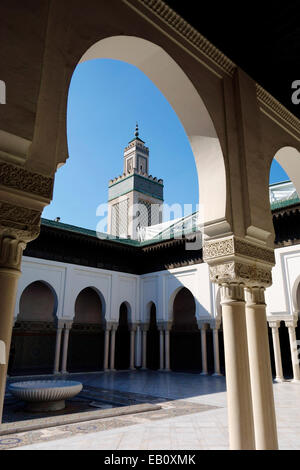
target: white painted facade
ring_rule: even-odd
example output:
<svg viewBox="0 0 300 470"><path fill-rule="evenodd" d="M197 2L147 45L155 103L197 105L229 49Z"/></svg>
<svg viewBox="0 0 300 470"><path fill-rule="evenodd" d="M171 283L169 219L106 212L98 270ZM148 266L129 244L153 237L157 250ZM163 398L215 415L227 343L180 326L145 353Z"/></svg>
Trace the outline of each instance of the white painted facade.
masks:
<svg viewBox="0 0 300 470"><path fill-rule="evenodd" d="M156 307L158 323L172 321L174 299L178 291L183 287L188 288L194 296L196 307L196 318L198 322L205 321L213 325L215 319L220 317L220 309L216 286L209 281L208 265L204 263L141 275L136 275L120 272L52 261L24 256L22 263L22 274L19 282L14 315L15 319L19 313L20 298L23 292L28 285L36 281L42 281L51 287L57 298L57 318L71 322L75 315L75 302L80 292L87 287L92 287L98 292L101 299L106 321L111 322L118 322L120 305L125 301L129 306L130 317L128 322L139 324L149 322L149 305L152 301ZM293 316L297 317L300 310L299 300L300 270L300 244L281 248L275 249L276 265L273 269L273 285L266 290L267 316L278 320Z"/></svg>

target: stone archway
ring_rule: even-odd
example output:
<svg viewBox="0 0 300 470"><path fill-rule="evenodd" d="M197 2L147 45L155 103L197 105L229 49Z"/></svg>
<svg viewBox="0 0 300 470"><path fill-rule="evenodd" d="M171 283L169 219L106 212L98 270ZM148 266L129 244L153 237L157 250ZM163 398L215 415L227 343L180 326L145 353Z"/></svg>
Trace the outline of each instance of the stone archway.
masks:
<svg viewBox="0 0 300 470"><path fill-rule="evenodd" d="M198 327L195 313L196 309L195 301L193 296L189 289L182 287L177 293L174 299L173 306L173 319L172 328L170 334L170 365L172 370L183 371L200 371L201 367L201 346L200 333Z"/></svg>
<svg viewBox="0 0 300 470"><path fill-rule="evenodd" d="M13 329L12 341L11 345L8 372L9 375L24 375L31 374L52 373L53 367L55 347L56 326L57 297L54 290L48 283L39 280L28 285L24 290L20 298L19 309L19 313Z"/></svg>
<svg viewBox="0 0 300 470"><path fill-rule="evenodd" d="M100 370L103 368L104 350L104 308L103 301L97 290L92 287L87 287L78 294L75 304L75 315L70 333L69 342L67 369L71 372Z"/></svg>
<svg viewBox="0 0 300 470"><path fill-rule="evenodd" d="M226 198L226 178L224 158L220 140L211 116L201 96L188 76L170 55L161 47L155 43L136 36L116 35L99 40L87 49L75 66L86 61L97 59L111 59L126 62L138 68L156 85L174 110L185 130L194 155L197 171L199 185L200 199L203 209L203 222L208 226L218 219L218 231L222 227L227 231L230 223L228 216L228 202ZM208 179L215 188L213 194L206 188ZM216 198L217 204L212 204L212 197Z"/></svg>

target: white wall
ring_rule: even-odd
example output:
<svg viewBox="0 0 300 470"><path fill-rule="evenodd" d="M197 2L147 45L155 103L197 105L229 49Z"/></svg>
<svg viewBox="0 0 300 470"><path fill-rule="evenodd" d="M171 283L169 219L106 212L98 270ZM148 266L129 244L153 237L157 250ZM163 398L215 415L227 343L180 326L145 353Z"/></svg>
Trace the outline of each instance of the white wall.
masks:
<svg viewBox="0 0 300 470"><path fill-rule="evenodd" d="M157 321L172 321L173 302L177 292L183 287L189 288L195 299L197 320L212 321L217 316L215 299L218 288L209 282L208 265L204 263L163 271L146 274L140 276L119 272L33 258L24 256L22 263L22 274L19 281L15 311L15 319L19 312L20 297L25 288L34 281L43 281L53 288L57 296L58 304L57 313L58 319L73 320L75 313L75 303L78 295L85 287L93 287L100 293L104 303L105 317L107 321L118 322L120 304L125 301L130 305L131 316L128 320L137 323L147 323L149 319L149 303L154 302L156 306ZM272 270L273 280L273 285L266 290L267 317L285 318L298 313L300 307L297 303L297 288L300 282L300 245L275 249L276 265Z"/></svg>
<svg viewBox="0 0 300 470"><path fill-rule="evenodd" d="M300 282L300 245L296 245L292 246L275 249L275 254L276 264L272 271L273 282L272 286L266 289L267 316L271 316L284 317L298 314L299 310L299 306L297 304L296 296L297 288Z"/></svg>

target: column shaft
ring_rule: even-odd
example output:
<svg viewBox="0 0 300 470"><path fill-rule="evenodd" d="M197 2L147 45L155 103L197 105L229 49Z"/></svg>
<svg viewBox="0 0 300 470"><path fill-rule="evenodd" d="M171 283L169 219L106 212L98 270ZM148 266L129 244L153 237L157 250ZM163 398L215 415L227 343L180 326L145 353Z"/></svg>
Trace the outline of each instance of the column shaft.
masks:
<svg viewBox="0 0 300 470"><path fill-rule="evenodd" d="M111 331L111 345L110 354L111 352L110 359L110 370L114 371L115 369L115 336L116 330L113 328Z"/></svg>
<svg viewBox="0 0 300 470"><path fill-rule="evenodd" d="M245 288L246 300L246 318L251 384L256 450L269 450L278 448L276 422L272 379L266 313L266 308L264 300L264 287Z"/></svg>
<svg viewBox="0 0 300 470"><path fill-rule="evenodd" d="M14 311L18 280L20 275L20 271L16 269L9 269L1 268L0 273L0 341L2 341L2 348L6 351L4 352L6 364L0 364L0 424L2 421L2 416L4 397L5 396L6 378L9 355L13 324L13 315Z"/></svg>
<svg viewBox="0 0 300 470"><path fill-rule="evenodd" d="M237 284L221 285L221 298L225 355L226 367L227 400L228 406L228 416L230 447L231 450L253 450L255 447L250 380L247 341L244 295L243 288Z"/></svg>
<svg viewBox="0 0 300 470"><path fill-rule="evenodd" d="M164 370L164 330L160 329L159 332L160 330L160 370Z"/></svg>
<svg viewBox="0 0 300 470"><path fill-rule="evenodd" d="M170 370L170 332L167 328L165 331L165 370L168 371Z"/></svg>
<svg viewBox="0 0 300 470"><path fill-rule="evenodd" d="M220 370L220 365L219 346L219 339L218 335L219 329L215 327L214 329L213 327L213 337L214 357L214 376L219 376L221 375Z"/></svg>
<svg viewBox="0 0 300 470"><path fill-rule="evenodd" d="M147 367L147 330L144 329L143 332L143 341L142 339L143 345L143 352L142 365L142 369L146 369Z"/></svg>
<svg viewBox="0 0 300 470"><path fill-rule="evenodd" d="M65 327L64 332L64 339L63 348L62 367L62 373L66 373L67 371L67 360L68 352L69 334L69 327Z"/></svg>
<svg viewBox="0 0 300 470"><path fill-rule="evenodd" d="M203 325L201 328L201 344L202 362L202 370L201 375L207 375L208 372L207 367L207 350L206 331L206 325Z"/></svg>
<svg viewBox="0 0 300 470"><path fill-rule="evenodd" d="M105 331L104 346L104 361L103 368L104 370L108 370L109 351L109 349L110 330L106 329Z"/></svg>
<svg viewBox="0 0 300 470"><path fill-rule="evenodd" d="M134 365L135 355L135 329L131 329L130 334L130 369L133 370L135 369Z"/></svg>
<svg viewBox="0 0 300 470"><path fill-rule="evenodd" d="M56 344L55 353L54 366L53 373L55 374L59 372L59 363L61 347L61 344L62 328L60 327L57 328L56 339Z"/></svg>
<svg viewBox="0 0 300 470"><path fill-rule="evenodd" d="M277 323L269 323L272 333L272 338L274 354L275 364L276 374L275 381L280 382L284 380L283 374L282 363L280 344L279 332Z"/></svg>

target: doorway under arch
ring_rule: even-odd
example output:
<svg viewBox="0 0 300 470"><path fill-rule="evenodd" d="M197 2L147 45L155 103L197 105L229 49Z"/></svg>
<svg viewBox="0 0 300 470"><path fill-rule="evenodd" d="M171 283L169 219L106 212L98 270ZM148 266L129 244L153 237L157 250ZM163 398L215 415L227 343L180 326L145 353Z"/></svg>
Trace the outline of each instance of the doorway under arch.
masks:
<svg viewBox="0 0 300 470"><path fill-rule="evenodd" d="M119 322L118 327L116 332L116 336L115 343L116 341L115 350L115 368L118 370L124 370L129 369L130 365L130 336L129 325L131 318L131 310L130 306L128 302L124 302L120 305L119 314Z"/></svg>
<svg viewBox="0 0 300 470"><path fill-rule="evenodd" d="M160 366L159 335L159 331L157 325L156 306L154 302L152 302L148 305L149 311L149 328L147 332L147 362L146 367L151 370L158 370Z"/></svg>
<svg viewBox="0 0 300 470"><path fill-rule="evenodd" d="M200 333L196 318L196 306L194 297L189 289L182 287L177 293L174 299L173 306L173 317L172 328L170 334L170 364L171 370L178 371L201 371L201 344Z"/></svg>
<svg viewBox="0 0 300 470"><path fill-rule="evenodd" d="M104 350L104 330L105 326L104 307L105 309L103 298L99 292L94 287L87 287L78 294L75 304L75 315L69 337L69 343L67 369L71 372L94 371L103 370Z"/></svg>
<svg viewBox="0 0 300 470"><path fill-rule="evenodd" d="M56 325L57 297L53 288L46 281L38 280L28 285L24 290L20 298L19 309L19 313L13 329L8 370L8 375L20 375L52 373L53 369L56 337Z"/></svg>

